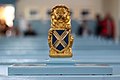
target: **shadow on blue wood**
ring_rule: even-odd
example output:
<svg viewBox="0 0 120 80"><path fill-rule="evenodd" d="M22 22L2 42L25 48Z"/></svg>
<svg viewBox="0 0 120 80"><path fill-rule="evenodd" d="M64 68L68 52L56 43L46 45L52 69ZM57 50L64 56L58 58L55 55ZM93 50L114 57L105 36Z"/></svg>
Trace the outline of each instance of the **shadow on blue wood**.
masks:
<svg viewBox="0 0 120 80"><path fill-rule="evenodd" d="M115 75L117 76L114 75L110 75L112 76L108 75L104 76L105 75L97 75L99 76L93 75L68 75L70 76L66 75L68 76L64 75L58 76L59 75L55 75L51 76L18 76L20 77L16 76L14 76L4 77L6 76L0 77L1 80L120 80L120 75Z"/></svg>

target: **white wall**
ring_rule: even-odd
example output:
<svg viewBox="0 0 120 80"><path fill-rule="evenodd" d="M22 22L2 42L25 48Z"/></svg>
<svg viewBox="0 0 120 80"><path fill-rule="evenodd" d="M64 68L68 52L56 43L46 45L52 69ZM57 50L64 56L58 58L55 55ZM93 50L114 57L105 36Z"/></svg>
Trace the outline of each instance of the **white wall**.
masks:
<svg viewBox="0 0 120 80"><path fill-rule="evenodd" d="M89 9L91 13L90 18L93 18L94 16L94 14L99 13L103 13L102 6L102 0L18 0L17 5L17 12L16 10L17 14L17 18L20 14L21 15L27 14L27 10L30 8L35 8L39 10L40 12L40 16L41 14L40 18L43 19L47 19L48 16L47 16L46 12L47 10L52 8L54 6L58 4L64 4L68 6L70 8L71 8L74 13L73 18L78 19L81 17L79 15L81 10L84 9Z"/></svg>
<svg viewBox="0 0 120 80"><path fill-rule="evenodd" d="M116 31L116 35L117 39L120 34L119 32L120 30L119 22L118 22L120 19L120 7L119 3L120 5L120 0L18 0L17 4L16 17L20 17L18 16L22 15L26 16L27 19L30 17L25 15L28 15L29 9L35 9L40 12L39 15L40 16L35 17L42 20L50 19L49 18L47 15L47 10L50 9L56 5L60 4L64 4L66 5L73 11L74 15L71 17L77 20L78 20L82 17L80 15L80 11L82 11L84 9L89 9L91 13L90 18L92 18L93 19L96 13L99 13L104 14L108 12L110 12L114 18L116 23L117 28L116 29L117 33Z"/></svg>

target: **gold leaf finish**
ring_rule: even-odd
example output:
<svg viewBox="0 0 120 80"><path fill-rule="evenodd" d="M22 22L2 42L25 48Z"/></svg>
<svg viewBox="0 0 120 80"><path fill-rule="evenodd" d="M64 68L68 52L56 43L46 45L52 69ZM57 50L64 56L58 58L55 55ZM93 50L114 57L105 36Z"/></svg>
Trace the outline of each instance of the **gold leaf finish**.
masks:
<svg viewBox="0 0 120 80"><path fill-rule="evenodd" d="M49 52L49 56L51 57L58 58L63 58L72 57L72 48L73 40L74 40L72 35L71 34L71 25L70 12L69 8L65 7L67 6L61 5L57 5L59 6L56 6L52 9L51 14L51 27L48 33L48 43L50 48ZM65 39L66 37L68 41L65 41ZM58 33L60 32L61 34ZM53 38L54 36L55 38ZM55 39L55 41L53 40ZM60 45L60 49L59 47Z"/></svg>

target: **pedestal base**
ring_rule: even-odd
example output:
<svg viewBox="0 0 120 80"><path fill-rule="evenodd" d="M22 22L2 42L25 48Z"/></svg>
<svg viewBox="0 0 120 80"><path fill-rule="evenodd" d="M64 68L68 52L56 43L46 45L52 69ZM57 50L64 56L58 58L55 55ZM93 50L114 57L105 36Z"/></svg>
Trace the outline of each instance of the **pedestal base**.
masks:
<svg viewBox="0 0 120 80"><path fill-rule="evenodd" d="M111 67L107 65L103 65L89 64L83 64L67 65L55 65L51 64L53 65L48 64L50 65L44 64L30 64L32 65L26 64L20 64L18 65L13 65L8 68L8 75L11 76L15 75L19 76L23 76L27 75L28 77L28 75L32 76L33 74L33 76L38 75L111 75L112 73L112 67Z"/></svg>
<svg viewBox="0 0 120 80"><path fill-rule="evenodd" d="M49 56L53 58L71 58L72 56L72 54L55 54L57 55L50 53L50 55Z"/></svg>

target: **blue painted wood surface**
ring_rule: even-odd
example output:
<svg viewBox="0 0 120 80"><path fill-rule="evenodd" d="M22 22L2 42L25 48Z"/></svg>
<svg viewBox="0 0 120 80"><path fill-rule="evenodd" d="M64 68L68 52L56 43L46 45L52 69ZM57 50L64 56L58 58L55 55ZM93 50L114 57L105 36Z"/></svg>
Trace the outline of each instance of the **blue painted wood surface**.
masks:
<svg viewBox="0 0 120 80"><path fill-rule="evenodd" d="M95 65L91 64L85 65L86 64L76 65L67 65L63 64L59 65L55 64L54 65L46 64L47 65L41 64L30 64L32 65L26 64L27 65L21 64L22 65L17 64L19 65L15 65L8 67L8 75L11 76L27 76L42 75L110 75L114 74L112 73L113 71L112 67L111 67L107 65Z"/></svg>
<svg viewBox="0 0 120 80"><path fill-rule="evenodd" d="M104 80L110 79L111 80L119 80L120 78L119 73L120 75L120 70L119 72L120 66L120 46L119 44L115 44L113 41L109 40L109 41L102 39L98 39L93 37L87 38L86 37L80 38L75 38L73 48L73 58L71 58L69 59L73 61L72 62L67 59L62 61L62 62L58 59L52 59L49 57L48 56L49 48L47 42L47 37L43 37L39 38L38 37L34 38L27 38L19 37L17 38L0 38L0 64L3 65L3 64L5 65L20 64L18 63L25 64L36 64L45 63L52 64L56 64L56 65L61 62L62 63L65 65L68 64L74 64L76 61L76 64L105 64L110 65L113 69L113 75L100 76L94 75L96 76L90 75L90 76L88 75L84 77L85 76L79 75L80 76L76 75L61 76L57 76L53 75L54 79L60 79L64 80L64 79L78 80L82 79L83 80ZM26 76L16 78L16 76L12 77L7 76L9 77L0 76L0 79L7 80L13 79L17 80L26 79L32 80L47 79L53 79L52 76L32 76L35 78L30 78ZM75 78L73 79L72 77L73 77ZM70 76L71 78L69 78ZM62 78L59 78L60 77ZM68 78L65 78L66 77ZM77 78L78 77L80 78Z"/></svg>

